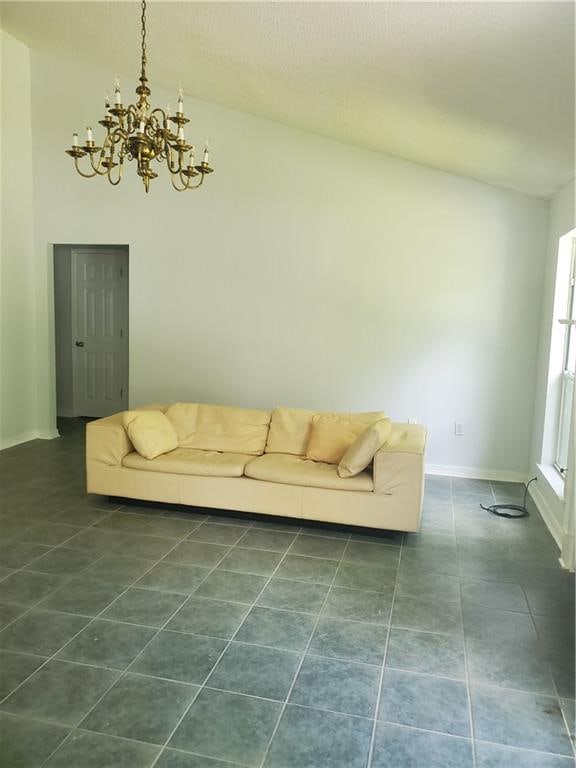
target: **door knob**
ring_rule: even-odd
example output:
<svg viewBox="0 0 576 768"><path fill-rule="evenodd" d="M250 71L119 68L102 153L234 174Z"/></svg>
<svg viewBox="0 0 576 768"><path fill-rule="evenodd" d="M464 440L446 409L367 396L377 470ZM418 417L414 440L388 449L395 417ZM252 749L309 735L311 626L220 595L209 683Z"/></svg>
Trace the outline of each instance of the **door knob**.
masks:
<svg viewBox="0 0 576 768"><path fill-rule="evenodd" d="M84 347L84 342L82 341L76 341L75 344L78 347Z"/></svg>

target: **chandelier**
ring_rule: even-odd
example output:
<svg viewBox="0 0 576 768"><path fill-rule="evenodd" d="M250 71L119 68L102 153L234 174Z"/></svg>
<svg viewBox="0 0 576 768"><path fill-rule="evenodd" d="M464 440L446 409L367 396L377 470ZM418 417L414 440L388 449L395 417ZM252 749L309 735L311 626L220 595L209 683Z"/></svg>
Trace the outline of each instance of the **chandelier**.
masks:
<svg viewBox="0 0 576 768"><path fill-rule="evenodd" d="M73 157L77 172L83 177L106 176L112 185L118 185L122 179L125 160L136 161L138 175L142 178L147 193L151 180L159 176L151 167L153 161L165 163L170 173L173 187L178 191L200 188L205 176L213 171L209 164L209 148L206 142L202 162L194 166L194 146L187 143L184 134L184 125L190 121L184 116L182 88L178 94L178 104L176 114L172 117L169 107L151 109L149 99L151 92L147 84L146 69L146 0L141 2L141 65L140 84L136 89L139 98L135 104L123 105L119 82L116 78L114 104L111 108L108 96L105 105L107 112L102 120L98 121L107 131L101 146L97 146L93 138L92 128L88 127L85 145L80 146L77 133L73 133L73 144L65 153ZM88 155L89 161L82 170L80 160Z"/></svg>

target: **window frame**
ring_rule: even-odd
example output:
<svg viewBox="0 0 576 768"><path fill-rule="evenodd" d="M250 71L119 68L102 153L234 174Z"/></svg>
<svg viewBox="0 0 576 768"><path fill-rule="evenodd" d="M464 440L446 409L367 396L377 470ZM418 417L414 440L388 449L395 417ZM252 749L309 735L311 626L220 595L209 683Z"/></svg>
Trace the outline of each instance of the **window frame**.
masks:
<svg viewBox="0 0 576 768"><path fill-rule="evenodd" d="M576 326L573 319L576 307L576 235L572 240L572 244L569 277L569 284L566 308L566 317L558 320L564 327L564 341L562 363L562 368L560 376L561 382L561 388L556 435L556 441L554 467L560 474L562 478L566 477L567 468L561 460L561 447L566 436L565 430L570 428L571 405L567 413L567 417L564 422L566 400L567 396L571 397L573 402L573 389L575 385L575 372L568 369L571 345L576 345Z"/></svg>

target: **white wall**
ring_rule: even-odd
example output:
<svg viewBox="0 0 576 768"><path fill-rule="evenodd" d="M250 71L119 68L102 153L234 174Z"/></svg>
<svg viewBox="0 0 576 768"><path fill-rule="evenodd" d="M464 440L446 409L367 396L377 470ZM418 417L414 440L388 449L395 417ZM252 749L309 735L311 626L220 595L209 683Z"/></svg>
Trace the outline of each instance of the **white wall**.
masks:
<svg viewBox="0 0 576 768"><path fill-rule="evenodd" d="M547 213L545 202L353 147L207 103L185 99L193 121L188 135L199 144L209 136L215 173L200 192L174 193L163 170L147 196L130 165L119 188L111 188L104 179L80 180L64 152L74 131L96 123L102 109L101 93L112 84L114 72L94 72L37 52L33 54L33 130L37 267L41 289L37 306L47 324L41 338L42 425L52 427L55 413L50 243L114 243L130 245L131 402L182 399L267 407L277 404L345 410L384 408L398 421L416 417L430 428L428 460L431 464L521 473L528 469ZM153 88L153 103L174 103L174 95ZM453 423L463 421L466 435L454 438ZM129 96L129 83L123 80L123 92Z"/></svg>
<svg viewBox="0 0 576 768"><path fill-rule="evenodd" d="M575 196L575 185L574 180L557 194L551 202L550 209L540 331L540 341L538 351L534 425L531 455L531 474L538 476L537 487L531 486L534 497L554 536L559 542L562 534L563 500L563 485L551 466L555 457L559 395L559 378L550 372L550 355L552 334L554 327L553 310L558 259L559 239L576 227Z"/></svg>
<svg viewBox="0 0 576 768"><path fill-rule="evenodd" d="M30 76L30 58L28 48L0 29L1 95L0 161L1 165L0 213L1 219L0 261L0 449L37 437L37 406L36 334L32 183Z"/></svg>

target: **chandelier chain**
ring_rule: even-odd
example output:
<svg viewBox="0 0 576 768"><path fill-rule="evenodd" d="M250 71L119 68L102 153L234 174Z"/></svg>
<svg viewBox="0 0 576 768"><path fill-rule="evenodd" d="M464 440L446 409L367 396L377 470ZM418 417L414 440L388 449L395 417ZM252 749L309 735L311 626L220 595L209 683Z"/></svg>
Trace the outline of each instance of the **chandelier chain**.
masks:
<svg viewBox="0 0 576 768"><path fill-rule="evenodd" d="M147 62L146 49L146 0L142 0L141 5L142 12L141 17L141 21L142 55L142 59L141 74L144 79L146 77L145 72L145 67Z"/></svg>

